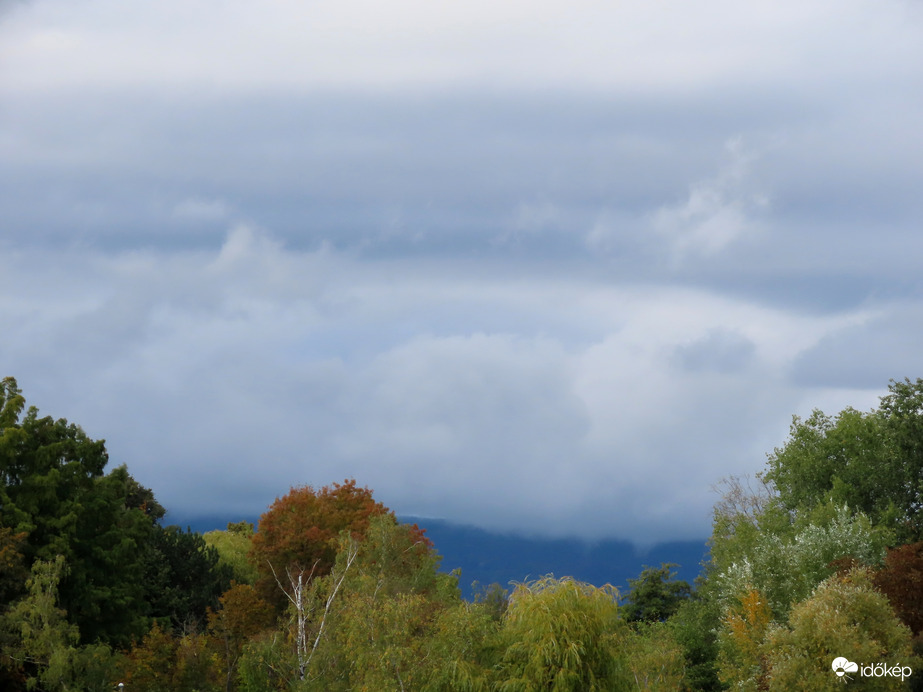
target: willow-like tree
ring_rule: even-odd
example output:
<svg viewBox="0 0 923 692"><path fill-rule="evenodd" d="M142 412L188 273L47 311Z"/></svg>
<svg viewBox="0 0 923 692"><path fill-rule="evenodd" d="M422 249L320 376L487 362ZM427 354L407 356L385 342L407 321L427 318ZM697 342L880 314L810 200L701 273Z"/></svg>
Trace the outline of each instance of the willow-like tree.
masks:
<svg viewBox="0 0 923 692"><path fill-rule="evenodd" d="M611 586L597 587L568 578L556 579L549 576L536 581L519 584L511 595L509 607L504 618L501 637L505 650L497 672L497 688L503 692L536 692L543 690L558 692L588 692L630 689L631 683L622 646L627 632L627 624L619 617L618 592Z"/></svg>

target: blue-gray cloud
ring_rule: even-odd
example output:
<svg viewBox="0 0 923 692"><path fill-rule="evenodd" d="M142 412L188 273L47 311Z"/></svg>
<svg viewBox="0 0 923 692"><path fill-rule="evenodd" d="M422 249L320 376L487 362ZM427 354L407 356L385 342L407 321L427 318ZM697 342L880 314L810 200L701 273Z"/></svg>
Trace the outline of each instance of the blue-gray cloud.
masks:
<svg viewBox="0 0 923 692"><path fill-rule="evenodd" d="M385 16L365 0L263 8L260 40L247 3L167 3L112 12L92 0L78 11L60 0L40 0L7 13L0 25L0 284L0 362L44 411L80 422L176 511L258 512L293 483L324 484L353 475L398 511L523 531L657 538L703 535L708 529L711 487L722 475L756 470L785 433L790 415L818 406L870 405L892 377L917 376L919 336L923 145L916 132L923 115L923 21L907 3L760 3L760 12L724 0L665 16L651 4L582 2L579 7L471 4L440 10L397 1ZM577 11L585 24L550 21Z"/></svg>

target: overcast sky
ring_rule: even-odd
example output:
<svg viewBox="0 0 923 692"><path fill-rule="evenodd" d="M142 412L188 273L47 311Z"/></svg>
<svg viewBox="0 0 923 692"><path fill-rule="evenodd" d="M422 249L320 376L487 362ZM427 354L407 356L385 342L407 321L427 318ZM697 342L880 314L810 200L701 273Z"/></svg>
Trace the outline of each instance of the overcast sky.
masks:
<svg viewBox="0 0 923 692"><path fill-rule="evenodd" d="M40 411L78 423L176 514L256 515L292 485L323 485L353 477L399 514L437 517L494 529L653 541L707 536L715 483L728 474L754 473L786 436L792 414L876 406L890 379L923 376L923 5L916 0L593 1L164 0L148 4L118 0L0 0L0 376L13 375Z"/></svg>

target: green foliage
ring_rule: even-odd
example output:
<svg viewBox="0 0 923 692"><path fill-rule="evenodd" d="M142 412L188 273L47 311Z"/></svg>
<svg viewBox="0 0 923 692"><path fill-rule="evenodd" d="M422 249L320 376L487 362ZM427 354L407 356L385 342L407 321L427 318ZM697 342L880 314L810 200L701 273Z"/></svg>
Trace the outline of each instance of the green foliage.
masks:
<svg viewBox="0 0 923 692"><path fill-rule="evenodd" d="M456 577L437 572L441 558L433 549L432 545L420 529L413 525L398 523L392 514L388 513L371 518L359 546L355 567L347 576L346 587L350 592L386 596L408 593L418 593L444 600L458 600L459 594ZM341 536L336 563L342 567L347 555L346 549L350 536Z"/></svg>
<svg viewBox="0 0 923 692"><path fill-rule="evenodd" d="M237 689L241 692L280 692L293 689L296 682L293 672L298 668L295 655L284 634L280 632L265 632L250 639L244 648L239 661L237 676Z"/></svg>
<svg viewBox="0 0 923 692"><path fill-rule="evenodd" d="M66 621L66 612L58 607L58 587L66 568L64 558L59 556L55 561L37 561L33 564L30 577L27 583L28 595L14 605L5 616L4 628L14 632L14 644L8 655L27 672L27 685L30 690L40 685L44 687L68 687L72 677L72 664L79 636L78 628Z"/></svg>
<svg viewBox="0 0 923 692"><path fill-rule="evenodd" d="M25 407L25 399L22 395L21 391L18 387L16 380L12 377L5 377L0 383L0 430L14 427L19 419L22 412Z"/></svg>
<svg viewBox="0 0 923 692"><path fill-rule="evenodd" d="M893 382L879 409L865 414L849 408L832 417L815 410L807 420L794 419L787 442L768 456L767 472L758 478L757 487L745 487L739 479L730 479L715 509L714 531L710 543L709 596L724 614L719 658L723 675L741 689L769 684L769 671L752 648L763 632L782 626L795 606L810 598L818 584L833 577L837 564L880 565L887 546L920 534L921 482L923 467L923 380ZM740 614L742 600L756 593L769 609L769 622L752 620L749 629L742 626L748 619ZM913 588L895 583L891 587L906 594Z"/></svg>
<svg viewBox="0 0 923 692"><path fill-rule="evenodd" d="M623 599L622 616L630 622L662 622L674 614L684 600L691 596L691 586L683 580L675 580L676 572L671 569L678 566L672 563L662 563L659 568L645 566L638 579L629 579L630 593Z"/></svg>
<svg viewBox="0 0 923 692"><path fill-rule="evenodd" d="M487 586L482 586L477 582L473 582L472 587L475 603L480 604L493 620L497 622L501 621L507 610L509 603L509 591L503 588L500 584L495 582Z"/></svg>
<svg viewBox="0 0 923 692"><path fill-rule="evenodd" d="M839 505L845 504L868 515L873 522L894 528L899 541L905 543L923 539L923 378L912 382L908 379L902 382L891 381L888 395L882 398L879 409L865 414L848 407L833 418L816 409L806 421L794 417L788 441L769 456L766 479L778 489L780 501L789 510L805 510L829 502Z"/></svg>
<svg viewBox="0 0 923 692"><path fill-rule="evenodd" d="M59 598L69 622L78 626L82 643L101 641L122 645L146 629L148 605L145 600L145 548L154 533L154 520L163 509L153 501L152 495L131 478L123 466L103 475L108 458L103 441L92 441L78 426L48 417L41 418L33 406L22 415L26 403L13 378L6 378L0 387L0 527L5 530L3 542L9 547L10 535L18 542L15 547L25 568L37 561L53 561L62 555L69 569L58 586ZM9 586L3 585L6 599L14 596Z"/></svg>
<svg viewBox="0 0 923 692"><path fill-rule="evenodd" d="M716 489L721 495L713 510L713 532L709 540L710 556L709 573L722 572L732 565L746 560L755 547L768 536L790 537L794 531L792 512L784 508L773 486L760 475L754 480L733 476L723 480Z"/></svg>
<svg viewBox="0 0 923 692"><path fill-rule="evenodd" d="M893 534L885 529L873 526L864 514L853 515L847 507L833 508L825 505L813 513L812 521L798 522L804 526L798 530L794 527L782 535L765 534L755 537L748 551L740 561L714 571L712 575L719 597L726 606L751 589L756 588L764 595L776 617L784 618L792 604L806 598L817 584L835 572L834 561L849 557L865 565L879 564L884 556L886 546L893 538Z"/></svg>
<svg viewBox="0 0 923 692"><path fill-rule="evenodd" d="M174 692L218 692L225 688L226 680L221 668L219 655L209 647L206 637L193 632L175 636L155 623L151 630L130 651L125 682L126 688L135 692L160 692L167 690Z"/></svg>
<svg viewBox="0 0 923 692"><path fill-rule="evenodd" d="M27 595L13 605L3 617L2 625L5 635L4 656L21 671L26 689L55 690L72 690L84 692L107 692L111 690L113 677L119 674L122 664L121 656L102 643L78 647L79 633L77 627L67 621L65 611L58 606L58 587L68 570L62 556L52 561L37 561L33 564L30 577L27 581Z"/></svg>
<svg viewBox="0 0 923 692"><path fill-rule="evenodd" d="M770 690L790 690L794 689L829 690L841 689L842 680L832 673L831 662L841 656L860 664L910 665L920 671L920 662L912 658L909 631L896 617L886 597L875 590L868 572L863 569L856 569L845 575L835 575L824 581L812 596L793 608L787 625L769 629L762 651L766 663ZM862 677L862 689L877 690L894 690L897 686L893 678Z"/></svg>
<svg viewBox="0 0 923 692"><path fill-rule="evenodd" d="M500 653L498 636L499 625L490 606L473 605L461 601L453 605L438 611L428 631L426 639L427 646L426 653L431 670L425 689L432 692L483 692L490 689L490 672L498 661Z"/></svg>
<svg viewBox="0 0 923 692"><path fill-rule="evenodd" d="M348 532L342 533L336 563L330 575L321 579L314 594L317 602L311 640L317 643L316 654L307 676L318 689L391 689L423 689L437 678L459 682L466 676L475 677L473 664L468 660L452 673L446 671L446 655L454 661L468 649L445 624L446 613L461 603L456 577L438 573L439 557L417 527L398 523L389 513L371 518L363 540L356 546ZM464 633L488 618L479 611L467 619L455 612L455 623Z"/></svg>
<svg viewBox="0 0 923 692"><path fill-rule="evenodd" d="M109 690L121 679L133 690L174 690L178 692L392 690L507 692L539 690L825 690L842 683L829 666L838 655L862 663L923 665L912 653L912 633L923 652L923 543L900 545L923 535L923 380L893 382L879 409L865 414L848 408L833 418L816 411L805 421L795 418L788 441L769 456L768 471L753 484L730 478L715 508L710 563L694 594L667 564L642 570L620 608L616 589L549 577L518 585L512 595L496 584L478 591L473 604L461 601L456 576L439 573L439 557L419 527L398 524L391 513L353 480L320 489L295 488L263 514L258 534L246 521L204 536L157 524L165 510L122 466L107 473L105 443L89 439L80 428L29 409L13 378L0 382L0 689ZM866 689L891 689L892 679L859 682Z"/></svg>
<svg viewBox="0 0 923 692"><path fill-rule="evenodd" d="M125 646L133 637L140 636L148 625L149 604L147 583L148 565L147 556L148 548L157 531L156 525L140 509L126 507L127 494L133 483L125 467L118 467L109 474L95 479L91 488L82 499L75 524L76 530L67 547L70 573L62 583L61 599L70 619L80 627L81 639L85 644L99 640L118 646Z"/></svg>
<svg viewBox="0 0 923 692"><path fill-rule="evenodd" d="M919 378L912 383L909 378L901 382L892 380L889 387L889 394L882 398L880 410L885 419L885 427L896 459L890 470L886 492L895 493L890 497L899 510L897 521L898 538L903 544L923 540L923 379Z"/></svg>
<svg viewBox="0 0 923 692"><path fill-rule="evenodd" d="M664 622L640 622L627 635L623 645L627 658L627 667L634 685L631 689L649 692L673 692L681 688L685 675L685 666L684 653L672 630Z"/></svg>
<svg viewBox="0 0 923 692"><path fill-rule="evenodd" d="M794 606L786 622L775 622L765 599L756 588L741 596L738 603L726 611L721 634L721 653L719 657L721 679L734 690L790 690L794 689L839 690L843 681L834 673L831 665L834 659L842 656L859 664L918 665L911 653L910 632L896 617L887 599L874 589L869 572L863 568L855 568L848 573L833 575L821 583L812 595ZM900 686L893 678L862 678L862 689L895 689Z"/></svg>
<svg viewBox="0 0 923 692"><path fill-rule="evenodd" d="M217 530L208 532L203 535L206 544L217 551L220 564L225 566L231 570L232 579L238 583L254 584L259 576L257 570L248 559L254 529L253 524L246 522L229 523L226 531Z"/></svg>
<svg viewBox="0 0 923 692"><path fill-rule="evenodd" d="M37 408L31 407L20 423L19 416L25 402L11 377L4 380L5 401L1 415L0 444L0 524L29 535L25 555L30 564L33 559L51 559L58 554L68 554L72 537L77 533L77 521L83 510L81 502L93 489L94 481L101 477L107 458L103 442L90 440L80 428L62 419L55 421L49 417L39 418Z"/></svg>
<svg viewBox="0 0 923 692"><path fill-rule="evenodd" d="M719 650L717 636L722 613L721 606L710 585L707 581L699 585L693 597L683 602L666 624L673 634L675 640L682 649L685 661L684 689L714 692L724 688L718 677L717 659Z"/></svg>
<svg viewBox="0 0 923 692"><path fill-rule="evenodd" d="M834 418L815 409L806 421L794 416L787 442L768 456L767 480L775 484L783 504L788 509L808 508L830 501L848 505L877 518L888 511L889 502L881 484L892 485L887 477L892 476L892 457L883 417L876 412L863 413L847 407Z"/></svg>
<svg viewBox="0 0 923 692"><path fill-rule="evenodd" d="M217 550L209 546L200 534L182 530L175 526L156 527L152 541L148 575L146 581L151 612L154 617L168 619L175 629L186 629L203 626L206 620L207 609L217 607L219 596L229 588L231 580L231 568L220 564Z"/></svg>
<svg viewBox="0 0 923 692"><path fill-rule="evenodd" d="M627 629L618 612L618 592L611 586L597 587L568 578L558 579L549 576L535 581L517 585L510 599L501 634L504 651L497 673L497 688L503 692L531 692L541 690L584 692L629 689L629 679L622 648Z"/></svg>
<svg viewBox="0 0 923 692"><path fill-rule="evenodd" d="M104 644L98 643L84 646L77 649L72 661L74 682L73 689L83 692L112 692L115 682L121 680L127 667L127 657Z"/></svg>
<svg viewBox="0 0 923 692"><path fill-rule="evenodd" d="M415 593L399 593L379 598L373 594L350 594L345 597L335 641L343 656L348 656L348 669L345 676L334 673L334 678L348 679L350 688L380 690L409 688L419 689L430 672L423 664L428 643L426 632L431 626L434 613L425 596Z"/></svg>

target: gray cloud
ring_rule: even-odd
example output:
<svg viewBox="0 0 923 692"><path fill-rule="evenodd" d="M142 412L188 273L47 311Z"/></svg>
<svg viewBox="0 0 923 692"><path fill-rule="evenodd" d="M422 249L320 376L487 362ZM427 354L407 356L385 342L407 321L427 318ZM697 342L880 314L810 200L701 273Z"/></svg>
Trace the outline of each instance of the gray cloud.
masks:
<svg viewBox="0 0 923 692"><path fill-rule="evenodd" d="M755 352L755 344L741 335L719 329L711 332L703 338L676 348L675 357L683 368L690 371L710 371L722 373L731 373L741 370L750 362Z"/></svg>
<svg viewBox="0 0 923 692"><path fill-rule="evenodd" d="M506 263L481 265L475 277L467 266L436 259L367 260L326 248L311 252L288 249L265 232L237 225L219 248L164 252L30 251L3 261L6 289L17 285L23 300L4 302L0 314L18 336L3 342L0 359L12 365L34 404L82 423L91 435L107 437L114 461L124 462L170 506L183 511L257 512L291 484L322 484L353 475L399 512L441 517L504 529L560 534L590 533L651 539L706 532L713 481L750 463L755 468L778 426L799 404L805 390L784 384L787 364L856 317L806 318L701 291L666 287L655 290L576 275L547 275L539 268L510 277Z"/></svg>
<svg viewBox="0 0 923 692"><path fill-rule="evenodd" d="M873 404L890 377L917 376L923 167L920 16L906 3L735 4L722 0L664 15L653 4L469 5L437 10L397 1L385 15L364 0L263 7L260 40L246 2L150 5L119 12L92 0L77 11L56 0L43 0L6 15L0 26L0 289L0 360L42 410L80 422L176 511L258 512L293 483L325 484L353 475L398 511L523 531L657 539L706 534L713 483L725 474L754 471L785 434L791 413Z"/></svg>
<svg viewBox="0 0 923 692"><path fill-rule="evenodd" d="M886 382L892 379L901 380L907 377L915 379L923 369L923 356L920 352L920 327L923 308L918 302L902 302L895 304L885 304L868 320L860 324L846 326L827 335L814 347L801 354L792 364L792 377L798 384L816 387L875 387L877 383Z"/></svg>

